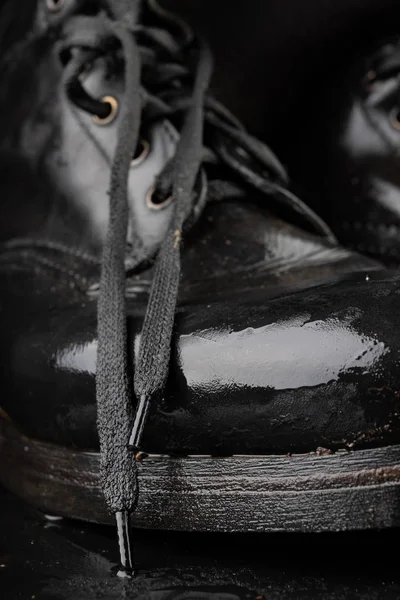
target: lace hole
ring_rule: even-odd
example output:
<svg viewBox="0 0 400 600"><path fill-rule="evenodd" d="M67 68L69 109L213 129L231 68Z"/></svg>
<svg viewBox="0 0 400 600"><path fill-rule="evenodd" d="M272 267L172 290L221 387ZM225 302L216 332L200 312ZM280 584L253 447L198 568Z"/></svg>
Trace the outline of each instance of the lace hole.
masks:
<svg viewBox="0 0 400 600"><path fill-rule="evenodd" d="M105 96L101 99L104 104L107 104L109 108L109 112L105 117L101 117L98 115L93 115L93 119L96 124L102 126L107 125L114 121L118 113L119 107L118 101L115 97L111 96Z"/></svg>
<svg viewBox="0 0 400 600"><path fill-rule="evenodd" d="M161 196L160 192L153 185L146 195L146 202L148 207L152 210L159 210L163 209L167 206L172 203L172 196L165 197Z"/></svg>
<svg viewBox="0 0 400 600"><path fill-rule="evenodd" d="M131 162L131 166L137 166L143 163L144 161L147 157L150 151L150 143L146 140L143 139L139 141L135 154Z"/></svg>
<svg viewBox="0 0 400 600"><path fill-rule="evenodd" d="M398 131L400 131L400 109L399 107L395 107L391 112L390 116L390 120L392 127Z"/></svg>
<svg viewBox="0 0 400 600"><path fill-rule="evenodd" d="M51 12L56 12L61 10L64 4L65 0L46 0L46 5L47 9Z"/></svg>

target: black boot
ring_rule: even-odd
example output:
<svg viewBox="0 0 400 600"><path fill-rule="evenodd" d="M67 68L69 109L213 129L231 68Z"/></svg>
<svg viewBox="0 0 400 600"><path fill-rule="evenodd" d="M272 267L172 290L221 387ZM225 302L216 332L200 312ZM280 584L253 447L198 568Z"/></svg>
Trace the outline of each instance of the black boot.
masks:
<svg viewBox="0 0 400 600"><path fill-rule="evenodd" d="M40 2L34 30L3 60L2 157L3 246L0 254L2 399L0 479L6 486L46 512L99 522L117 521L124 574L133 566L128 542L130 514L138 527L227 531L314 531L399 525L400 441L398 276L387 275L376 262L339 247L325 224L286 188L286 172L270 150L247 133L237 120L208 94L212 60L206 44L172 14L164 12L156 2L47 0Z"/></svg>
<svg viewBox="0 0 400 600"><path fill-rule="evenodd" d="M367 47L363 46L358 49L358 56L349 60L330 75L329 81L316 92L313 98L314 113L305 118L306 128L298 137L301 141L301 147L296 145L289 161L294 179L299 190L307 190L307 202L322 215L342 243L358 251L378 258L389 264L400 264L400 39L392 38Z"/></svg>

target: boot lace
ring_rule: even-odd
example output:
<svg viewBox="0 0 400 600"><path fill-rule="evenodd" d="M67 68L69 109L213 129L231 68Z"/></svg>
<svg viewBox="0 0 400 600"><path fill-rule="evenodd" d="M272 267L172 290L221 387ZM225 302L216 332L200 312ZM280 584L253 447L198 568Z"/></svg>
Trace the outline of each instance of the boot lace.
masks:
<svg viewBox="0 0 400 600"><path fill-rule="evenodd" d="M101 462L101 480L107 507L116 516L122 566L119 573L122 577L132 574L133 562L129 540L129 516L135 509L138 498L137 457L151 403L162 394L168 374L173 330L181 267L181 250L184 233L200 215L209 199L223 199L224 191L251 186L267 199L274 197L308 222L316 231L329 239L334 239L328 227L304 204L286 189L287 179L285 169L268 147L250 135L230 112L208 94L212 70L212 56L205 41L195 36L181 20L160 7L155 0L146 0L142 6L139 0L107 0L84 3L85 11L68 11L64 0L64 16L55 27L64 69L64 86L70 101L91 114L101 118L107 117L110 107L104 102L90 96L83 87L80 76L85 67L100 56L109 56L124 69L125 89L119 116L118 142L112 164L109 194L109 225L103 252L98 307L98 352L96 386ZM169 119L179 131L180 137L174 158L167 164L155 183L158 195L173 198L173 211L166 234L155 256L146 255L137 235L127 251L128 209L128 180L131 161L145 128L163 119ZM150 262L154 263L153 279L140 339L140 346L133 366L128 343L125 292L127 274L139 271ZM226 176L224 182L217 178L215 166Z"/></svg>

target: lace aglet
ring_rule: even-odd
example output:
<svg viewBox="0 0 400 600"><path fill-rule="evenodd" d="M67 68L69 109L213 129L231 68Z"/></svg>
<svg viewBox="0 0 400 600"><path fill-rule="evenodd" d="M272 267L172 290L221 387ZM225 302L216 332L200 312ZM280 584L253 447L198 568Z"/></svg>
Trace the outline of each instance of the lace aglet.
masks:
<svg viewBox="0 0 400 600"><path fill-rule="evenodd" d="M139 404L137 408L132 431L131 436L129 442L129 446L133 448L134 452L136 453L140 452L140 444L144 428L146 422L150 404L149 399L146 395L142 395L140 399Z"/></svg>
<svg viewBox="0 0 400 600"><path fill-rule="evenodd" d="M128 511L116 512L116 520L120 553L120 566L117 572L117 576L121 578L130 579L135 575L132 555L131 544L130 519Z"/></svg>

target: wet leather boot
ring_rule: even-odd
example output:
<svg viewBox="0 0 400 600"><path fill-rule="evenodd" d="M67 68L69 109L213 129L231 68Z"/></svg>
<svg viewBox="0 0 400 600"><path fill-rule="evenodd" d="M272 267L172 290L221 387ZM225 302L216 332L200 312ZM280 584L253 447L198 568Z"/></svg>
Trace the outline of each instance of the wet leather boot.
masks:
<svg viewBox="0 0 400 600"><path fill-rule="evenodd" d="M211 531L318 531L386 527L400 524L399 321L399 276L385 272L378 263L338 246L326 225L287 189L286 171L267 147L249 135L235 118L207 93L213 60L205 42L156 2L40 0L32 32L5 57L2 67L2 97L0 307L2 383L0 431L0 480L6 487L47 513L98 522L117 522L123 575L130 574L129 518L139 527Z"/></svg>
<svg viewBox="0 0 400 600"><path fill-rule="evenodd" d="M347 61L347 66L340 65L339 72L331 74L329 81L313 98L313 114L306 117L307 127L299 136L302 141L301 155L295 150L289 162L293 167L293 177L300 191L307 190L307 201L327 222L344 245L394 265L400 263L400 78L400 43L398 39L392 38L366 48L360 47L357 57Z"/></svg>

